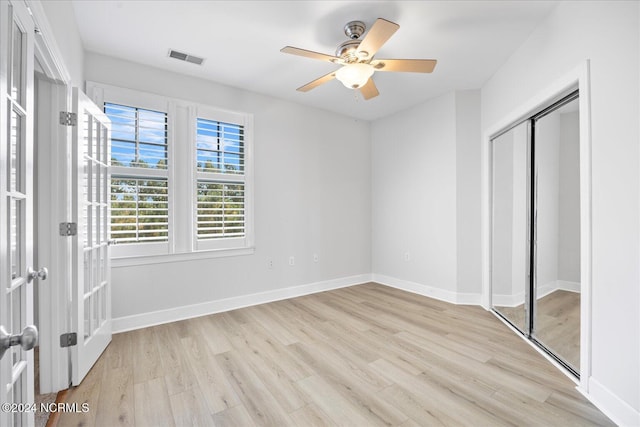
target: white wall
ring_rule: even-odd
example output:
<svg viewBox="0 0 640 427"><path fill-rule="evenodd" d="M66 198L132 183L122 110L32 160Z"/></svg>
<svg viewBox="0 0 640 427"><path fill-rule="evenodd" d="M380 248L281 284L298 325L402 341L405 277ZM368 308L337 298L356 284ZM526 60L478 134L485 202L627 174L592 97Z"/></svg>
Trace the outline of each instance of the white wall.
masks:
<svg viewBox="0 0 640 427"><path fill-rule="evenodd" d="M527 273L518 270L519 264L513 262L518 259L519 249L526 244L526 237L518 246L517 238L521 235L515 232L514 217L518 219L516 201L523 188L517 185L513 170L521 170L523 165L515 161L517 157L515 153L520 144L515 144L513 131L509 131L492 141L492 191L493 205L491 247L492 252L491 285L494 306L514 306L522 303L516 298L511 298L514 293L519 293L524 300L524 287L520 292L512 290L514 283L520 283L515 278L519 276L523 277ZM526 159L524 164L526 172Z"/></svg>
<svg viewBox="0 0 640 427"><path fill-rule="evenodd" d="M559 228L559 148L561 143L560 136L560 115L552 113L542 118L536 123L535 132L535 154L537 166L533 179L537 179L536 239L537 243L536 258L536 283L539 291L543 288L554 288L558 278L558 263L559 255L558 250ZM538 292L539 297L543 292Z"/></svg>
<svg viewBox="0 0 640 427"><path fill-rule="evenodd" d="M640 258L639 159L639 74L639 6L638 2L563 1L482 88L482 128L486 133L505 117L541 92L555 81L590 59L591 83L592 151L592 282L592 375L589 379L589 394L621 422L637 425L640 421L640 280L639 262Z"/></svg>
<svg viewBox="0 0 640 427"><path fill-rule="evenodd" d="M385 283L454 302L479 302L480 286L480 195L479 127L480 119L478 91L463 91L449 93L420 105L374 122L372 126L372 206L373 236L372 258L374 278Z"/></svg>
<svg viewBox="0 0 640 427"><path fill-rule="evenodd" d="M455 99L454 93L449 93L422 105L377 121L372 126L372 205L373 237L372 260L374 273L452 292L456 291L457 280L456 265L457 248L456 227L456 166ZM409 260L404 259L408 252Z"/></svg>
<svg viewBox="0 0 640 427"><path fill-rule="evenodd" d="M455 91L456 109L456 181L457 273L457 292L463 294L479 294L481 286L481 235L480 231L481 221L481 164L480 159L481 147L479 143L480 127L480 90L475 90Z"/></svg>
<svg viewBox="0 0 640 427"><path fill-rule="evenodd" d="M580 283L580 206L579 179L580 175L579 166L579 113L576 111L560 115L561 137L561 143L559 149L559 211L558 264L558 279L569 282Z"/></svg>
<svg viewBox="0 0 640 427"><path fill-rule="evenodd" d="M513 185L512 208L512 241L511 294L511 306L516 306L524 303L527 289L529 285L529 275L530 253L528 249L529 242L528 238L529 234L528 209L530 192L528 186L529 140L527 123L523 123L510 131L513 135L513 172L512 177Z"/></svg>
<svg viewBox="0 0 640 427"><path fill-rule="evenodd" d="M528 247L528 198L529 192L527 188L528 160L528 123L523 123L496 138L491 142L492 160L492 192L491 197L493 201L492 213L491 248L491 281L492 303L495 306L515 307L524 303L528 279L529 252Z"/></svg>
<svg viewBox="0 0 640 427"><path fill-rule="evenodd" d="M536 121L536 148L538 189L537 194L538 205L537 214L537 254L536 273L538 292L537 297L540 298L557 289L568 289L577 290L580 284L580 175L579 150L580 146L579 129L579 115L578 111L568 113L558 110ZM576 106L579 100L573 100L572 105Z"/></svg>
<svg viewBox="0 0 640 427"><path fill-rule="evenodd" d="M369 123L197 79L91 53L86 53L85 74L88 80L130 88L254 114L255 205L256 254L205 260L112 268L113 318L119 318L276 290L370 273L371 220L370 205L370 127ZM288 266L288 256L295 256L295 266ZM268 269L268 259L274 260L274 269ZM313 263L313 254L318 254L319 262Z"/></svg>

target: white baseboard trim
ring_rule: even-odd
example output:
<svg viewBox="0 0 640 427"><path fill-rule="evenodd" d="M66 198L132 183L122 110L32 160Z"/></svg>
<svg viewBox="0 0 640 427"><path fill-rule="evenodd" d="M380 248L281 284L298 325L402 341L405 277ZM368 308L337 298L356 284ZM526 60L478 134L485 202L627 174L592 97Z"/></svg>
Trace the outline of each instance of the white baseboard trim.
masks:
<svg viewBox="0 0 640 427"><path fill-rule="evenodd" d="M524 292L520 292L513 295L492 295L492 303L494 306L507 307L516 307L524 303L525 296Z"/></svg>
<svg viewBox="0 0 640 427"><path fill-rule="evenodd" d="M536 293L537 299L540 299L548 295L557 290L558 290L558 281L551 281L537 287Z"/></svg>
<svg viewBox="0 0 640 427"><path fill-rule="evenodd" d="M446 290L401 279L373 273L371 281L387 286L428 297L455 304L468 305L481 305L481 294L462 293Z"/></svg>
<svg viewBox="0 0 640 427"><path fill-rule="evenodd" d="M537 294L538 299L545 297L555 291L560 290L579 293L581 290L581 286L580 282L576 282L561 280L555 280L538 287ZM525 296L524 292L520 292L513 295L493 295L493 304L497 306L506 307L516 307L524 303Z"/></svg>
<svg viewBox="0 0 640 427"><path fill-rule="evenodd" d="M372 281L371 274L358 275L307 284L264 292L211 301L192 305L184 306L112 319L112 333L118 333L201 316L257 305L340 288L347 287Z"/></svg>
<svg viewBox="0 0 640 427"><path fill-rule="evenodd" d="M579 282L568 281L562 280L557 280L556 289L559 290L563 290L571 292L575 292L577 293L581 292L581 283Z"/></svg>
<svg viewBox="0 0 640 427"><path fill-rule="evenodd" d="M539 299L544 297L556 291L560 290L579 293L581 290L581 286L580 282L575 282L563 280L555 280L538 287L537 298Z"/></svg>
<svg viewBox="0 0 640 427"><path fill-rule="evenodd" d="M632 407L627 403L622 400L594 378L590 376L588 385L589 389L587 394L581 388L577 389L588 398L592 403L615 423L620 426L640 426L640 411Z"/></svg>

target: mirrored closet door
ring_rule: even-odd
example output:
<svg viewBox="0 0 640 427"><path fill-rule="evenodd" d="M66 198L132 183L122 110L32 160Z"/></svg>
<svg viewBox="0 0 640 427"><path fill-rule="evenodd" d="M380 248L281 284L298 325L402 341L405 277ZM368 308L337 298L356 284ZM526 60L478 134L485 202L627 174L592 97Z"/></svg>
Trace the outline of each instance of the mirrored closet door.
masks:
<svg viewBox="0 0 640 427"><path fill-rule="evenodd" d="M580 353L580 240L579 131L578 93L574 92L531 116L492 139L492 222L491 243L492 259L491 284L493 309L519 331L542 348L575 375L579 377Z"/></svg>
<svg viewBox="0 0 640 427"><path fill-rule="evenodd" d="M524 122L499 136L492 141L493 157L493 199L492 262L492 300L494 309L498 312L522 333L529 333L529 306L527 300L530 283L530 229L529 225L530 167L529 123Z"/></svg>

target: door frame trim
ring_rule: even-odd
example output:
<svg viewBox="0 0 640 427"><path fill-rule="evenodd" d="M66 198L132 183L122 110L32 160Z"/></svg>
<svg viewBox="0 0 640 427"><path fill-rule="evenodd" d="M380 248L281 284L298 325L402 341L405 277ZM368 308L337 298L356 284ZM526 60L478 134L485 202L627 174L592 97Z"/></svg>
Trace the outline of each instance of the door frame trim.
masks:
<svg viewBox="0 0 640 427"><path fill-rule="evenodd" d="M530 99L515 107L512 112L483 131L481 146L481 190L482 210L481 219L482 241L482 306L489 311L492 307L491 294L491 202L492 198L491 181L492 166L491 155L491 140L515 123L533 115L543 107L577 89L579 90L580 128L580 183L581 251L581 320L580 379L578 387L583 394L588 395L591 373L592 301L592 197L591 178L592 174L591 161L591 120L590 61L585 61L538 92Z"/></svg>
<svg viewBox="0 0 640 427"><path fill-rule="evenodd" d="M42 66L47 76L68 86L71 84L71 76L65 64L62 53L55 40L54 34L48 21L46 13L40 1L34 0L26 0L27 5L32 14L35 25L38 30L35 40L35 55Z"/></svg>
<svg viewBox="0 0 640 427"><path fill-rule="evenodd" d="M41 392L55 392L69 388L70 381L70 359L69 350L60 348L57 337L62 333L69 332L70 324L70 260L70 242L63 241L58 234L57 223L66 221L70 216L70 176L67 163L70 155L69 132L55 120L56 115L42 128L38 129L38 133L43 132L50 136L47 146L50 156L48 165L37 168L35 180L49 183L48 190L55 189L55 197L51 197L46 220L36 213L33 221L40 222L48 231L47 236L38 235L39 242L42 236L47 247L36 248L37 256L47 258L51 276L40 288L40 297L49 295L49 298L40 298L38 310L41 333L40 354L40 376ZM42 3L37 0L25 0L37 29L34 46L34 54L45 74L46 80L51 83L51 95L48 100L48 107L54 115L57 110L67 111L71 101L70 91L71 76L65 64L61 50L57 44ZM35 139L33 143L37 146L39 140ZM56 183L64 185L62 190Z"/></svg>

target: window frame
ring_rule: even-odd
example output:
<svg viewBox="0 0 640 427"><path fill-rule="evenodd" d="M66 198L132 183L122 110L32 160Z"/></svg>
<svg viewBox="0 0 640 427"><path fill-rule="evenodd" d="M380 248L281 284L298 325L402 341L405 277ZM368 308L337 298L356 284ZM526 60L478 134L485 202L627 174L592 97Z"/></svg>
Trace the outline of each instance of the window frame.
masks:
<svg viewBox="0 0 640 427"><path fill-rule="evenodd" d="M146 168L126 166L115 166L110 163L110 176L112 185L115 175L118 179L147 180L166 180L167 184L167 197L169 198L170 189L169 186L169 174L168 170L170 157L169 148L170 143L169 138L169 130L172 126L169 122L169 114L164 107L164 110L153 109L156 111L165 114L166 125L167 155L167 167L163 169L153 168ZM159 255L167 252L169 247L171 223L167 223L167 237L166 241L130 243L118 244L114 245L112 252L116 256L135 256L137 252L137 245L143 245L147 253L151 255ZM104 100L101 105L103 110L106 103L131 107L136 109L151 110L151 108L123 104ZM169 222L171 212L169 204L167 202L167 218ZM140 142L136 138L136 150ZM111 235L111 241L115 243L115 239ZM109 162L111 162L111 153L109 153ZM111 219L115 218L112 212ZM110 190L110 200L111 198L111 188ZM110 226L110 234L112 229Z"/></svg>
<svg viewBox="0 0 640 427"><path fill-rule="evenodd" d="M253 184L253 114L237 112L185 100L94 82L87 81L87 91L89 96L103 111L105 102L167 113L167 169L143 169L144 177L165 176L168 181L168 240L164 242L150 242L119 244L112 246L112 266L142 265L167 262L250 254L254 253ZM244 131L244 174L228 174L233 182L242 177L245 188L244 199L244 238L197 239L197 186L198 180L196 139L197 135L197 118L241 125ZM139 177L131 171L138 168L111 166L111 175Z"/></svg>
<svg viewBox="0 0 640 427"><path fill-rule="evenodd" d="M198 106L190 109L189 121L192 125L193 139L193 151L191 156L193 163L193 189L194 193L192 198L193 208L193 251L210 250L220 250L226 248L236 248L251 247L253 243L252 239L253 233L252 222L247 219L251 217L253 196L252 191L253 186L249 184L253 167L252 160L252 119L249 115L220 110L205 106ZM218 182L244 184L244 210L245 214L244 229L244 237L227 237L216 239L198 239L197 232L197 207L198 203L197 196L198 181ZM244 174L231 174L197 171L197 119L208 120L239 125L243 127Z"/></svg>

